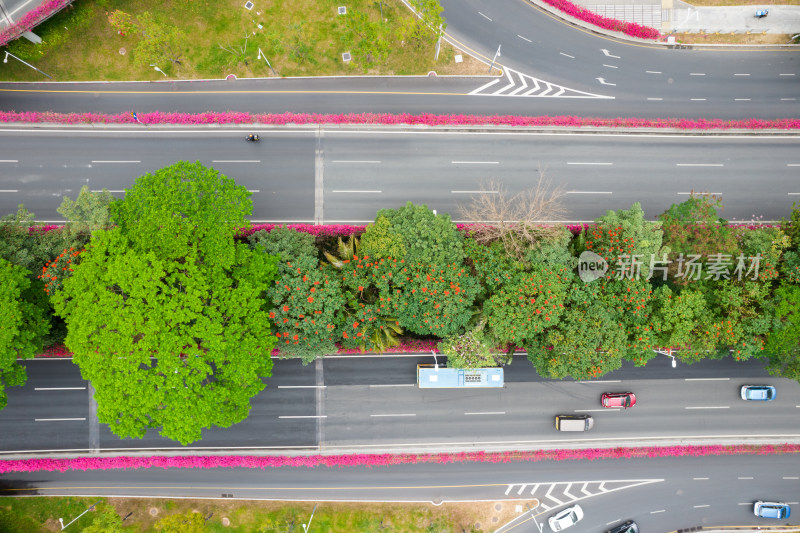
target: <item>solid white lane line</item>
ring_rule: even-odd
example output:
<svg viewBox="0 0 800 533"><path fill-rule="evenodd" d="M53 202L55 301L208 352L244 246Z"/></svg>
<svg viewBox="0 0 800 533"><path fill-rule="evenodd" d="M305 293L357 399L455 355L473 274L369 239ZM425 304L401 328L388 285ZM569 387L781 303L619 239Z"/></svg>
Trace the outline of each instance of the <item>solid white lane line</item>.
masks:
<svg viewBox="0 0 800 533"><path fill-rule="evenodd" d="M623 519L617 519L611 522L606 523L606 526L609 526L616 523L621 521Z"/></svg>
<svg viewBox="0 0 800 533"><path fill-rule="evenodd" d="M651 511L650 514L656 514L665 512L665 509L663 509L661 510L655 511Z"/></svg>
<svg viewBox="0 0 800 533"><path fill-rule="evenodd" d="M413 417L417 415L412 413L408 413L406 414L371 414L370 417Z"/></svg>
<svg viewBox="0 0 800 533"><path fill-rule="evenodd" d="M294 416L287 415L285 416L280 416L277 418L282 419L310 419L323 418L327 418L327 415L312 415L302 416L298 415Z"/></svg>
<svg viewBox="0 0 800 533"><path fill-rule="evenodd" d="M690 407L685 407L686 410L711 409L727 409L731 407L729 406L692 406Z"/></svg>
<svg viewBox="0 0 800 533"><path fill-rule="evenodd" d="M522 39L530 43L532 42L531 40L518 34L517 36Z"/></svg>
<svg viewBox="0 0 800 533"><path fill-rule="evenodd" d="M504 415L507 413L505 412L466 412L463 414L468 415Z"/></svg>
<svg viewBox="0 0 800 533"><path fill-rule="evenodd" d="M676 166L681 167L721 167L725 166L723 164L699 163L676 163Z"/></svg>
<svg viewBox="0 0 800 533"><path fill-rule="evenodd" d="M87 419L85 418L50 418L48 419L33 419L37 422L62 421L84 421Z"/></svg>
<svg viewBox="0 0 800 533"><path fill-rule="evenodd" d="M601 409L577 409L573 411L577 413L580 412L597 412L616 411L620 411L620 409L618 408L605 408Z"/></svg>
<svg viewBox="0 0 800 533"><path fill-rule="evenodd" d="M591 165L610 166L614 164L611 162L567 162L567 165Z"/></svg>
<svg viewBox="0 0 800 533"><path fill-rule="evenodd" d="M567 191L566 194L612 194L612 192L608 191Z"/></svg>
<svg viewBox="0 0 800 533"><path fill-rule="evenodd" d="M690 73L690 76L704 76L707 74L703 73Z"/></svg>
<svg viewBox="0 0 800 533"><path fill-rule="evenodd" d="M451 194L499 194L499 191L495 191L493 190L489 191L483 190L450 190Z"/></svg>
<svg viewBox="0 0 800 533"><path fill-rule="evenodd" d="M311 389L326 388L326 386L324 385L303 385L301 386L278 386L279 389Z"/></svg>
<svg viewBox="0 0 800 533"><path fill-rule="evenodd" d="M492 19L485 15L481 12L478 12L480 15L486 19L491 22L492 20Z"/></svg>
<svg viewBox="0 0 800 533"><path fill-rule="evenodd" d="M369 385L370 388L387 387L414 387L417 385L413 383L410 384L377 384Z"/></svg>
<svg viewBox="0 0 800 533"><path fill-rule="evenodd" d="M734 101L751 101L751 99L749 98L735 98Z"/></svg>
<svg viewBox="0 0 800 533"><path fill-rule="evenodd" d="M381 162L382 161L368 160L333 160L332 163L358 164L380 164Z"/></svg>
<svg viewBox="0 0 800 533"><path fill-rule="evenodd" d="M696 509L699 508L706 508L711 506L707 504L704 505L695 505L692 507Z"/></svg>
<svg viewBox="0 0 800 533"><path fill-rule="evenodd" d="M113 193L123 193L126 191L124 190L108 190L108 192ZM102 192L102 189L93 189L95 190L92 190L90 191L94 193L98 193Z"/></svg>
<svg viewBox="0 0 800 533"><path fill-rule="evenodd" d="M685 378L685 381L728 381L731 379L729 378ZM714 194L722 194L720 193L711 193Z"/></svg>
<svg viewBox="0 0 800 533"><path fill-rule="evenodd" d="M662 72L660 71L654 71L646 70L646 73L651 74L662 74Z"/></svg>
<svg viewBox="0 0 800 533"><path fill-rule="evenodd" d="M620 68L617 66L610 65L606 64L603 64L604 67L618 69L616 68Z"/></svg>
<svg viewBox="0 0 800 533"><path fill-rule="evenodd" d="M260 160L212 160L212 163L259 163L262 161Z"/></svg>
<svg viewBox="0 0 800 533"><path fill-rule="evenodd" d="M566 57L574 59L576 57L571 55L570 55L563 52L560 52L560 55L566 56Z"/></svg>
<svg viewBox="0 0 800 533"><path fill-rule="evenodd" d="M141 161L137 160L117 160L119 161L113 160L93 160L90 162L95 163L112 163L110 164L119 163L141 163Z"/></svg>
<svg viewBox="0 0 800 533"><path fill-rule="evenodd" d="M597 383L603 384L606 383L618 383L622 381L620 380L583 380L578 382L581 383L593 384Z"/></svg>
<svg viewBox="0 0 800 533"><path fill-rule="evenodd" d="M499 164L499 161L451 161L451 164Z"/></svg>
<svg viewBox="0 0 800 533"><path fill-rule="evenodd" d="M351 193L374 194L378 194L382 193L382 190L333 190L330 192L335 193L346 193L350 194Z"/></svg>
<svg viewBox="0 0 800 533"><path fill-rule="evenodd" d="M691 98L690 101L706 101L706 98Z"/></svg>
<svg viewBox="0 0 800 533"><path fill-rule="evenodd" d="M693 480L709 480L709 478L707 477L697 477L693 478Z"/></svg>
<svg viewBox="0 0 800 533"><path fill-rule="evenodd" d="M652 97L648 97L647 100L650 101L661 101L664 99L662 98Z"/></svg>
<svg viewBox="0 0 800 533"><path fill-rule="evenodd" d="M753 480L753 477L739 477L736 479L743 480Z"/></svg>
<svg viewBox="0 0 800 533"><path fill-rule="evenodd" d="M734 76L750 76L750 74L748 73L735 73Z"/></svg>
<svg viewBox="0 0 800 533"><path fill-rule="evenodd" d="M33 390L38 391L50 391L71 390L86 390L86 387L38 387Z"/></svg>

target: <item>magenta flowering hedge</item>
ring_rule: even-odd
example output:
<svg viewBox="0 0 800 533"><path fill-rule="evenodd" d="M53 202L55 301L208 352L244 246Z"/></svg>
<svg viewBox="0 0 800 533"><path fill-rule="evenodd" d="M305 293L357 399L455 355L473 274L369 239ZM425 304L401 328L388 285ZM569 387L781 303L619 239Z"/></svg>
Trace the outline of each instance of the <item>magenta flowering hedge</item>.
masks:
<svg viewBox="0 0 800 533"><path fill-rule="evenodd" d="M657 29L645 26L635 23L630 23L599 15L587 9L578 6L567 0L543 0L548 4L565 13L570 16L608 30L620 32L635 37L645 39L659 39L662 35Z"/></svg>
<svg viewBox="0 0 800 533"><path fill-rule="evenodd" d="M504 115L482 116L477 115L389 114L364 113L334 114L301 113L255 114L236 112L209 112L196 114L156 112L138 114L139 121L144 124L176 124L195 125L218 124L263 124L268 125L357 124L449 126L472 126L491 125L495 126L584 127L668 128L681 130L776 129L785 130L800 129L800 119L779 119L773 120L751 119L736 120L669 118L663 119L627 118L602 118L567 116L524 116ZM25 112L0 111L0 122L25 122L38 123L49 122L69 124L136 124L130 113L109 114L85 113Z"/></svg>
<svg viewBox="0 0 800 533"><path fill-rule="evenodd" d="M677 457L690 456L763 455L800 453L800 445L782 444L778 445L729 445L644 447L636 448L609 448L548 450L528 451L439 453L435 454L367 454L288 456L192 456L170 457L164 456L142 457L82 457L66 459L33 459L0 461L0 473L79 470L83 471L140 468L243 468L260 469L286 467L368 467L409 464L434 463L442 464L467 462L498 463L533 461L599 460L604 459Z"/></svg>
<svg viewBox="0 0 800 533"><path fill-rule="evenodd" d="M43 21L72 2L72 0L48 0L33 10L28 12L18 21L0 31L0 46L3 46L23 33L30 30Z"/></svg>

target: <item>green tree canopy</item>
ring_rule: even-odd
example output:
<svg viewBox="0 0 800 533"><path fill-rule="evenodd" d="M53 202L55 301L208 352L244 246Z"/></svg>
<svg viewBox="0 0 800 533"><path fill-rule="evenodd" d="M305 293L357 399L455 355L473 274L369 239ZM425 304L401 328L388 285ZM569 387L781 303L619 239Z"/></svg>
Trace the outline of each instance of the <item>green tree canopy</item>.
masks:
<svg viewBox="0 0 800 533"><path fill-rule="evenodd" d="M786 283L776 290L773 302L776 321L775 327L768 336L765 349L768 359L768 370L773 374L800 381L800 286Z"/></svg>
<svg viewBox="0 0 800 533"><path fill-rule="evenodd" d="M0 324L0 410L7 405L6 386L19 386L24 384L26 380L25 368L18 364L17 359L32 358L42 347L42 340L51 327L47 318L48 305L44 294L39 288L33 289L28 270L0 258L0 314L3 318Z"/></svg>
<svg viewBox="0 0 800 533"><path fill-rule="evenodd" d="M98 405L98 418L120 437L142 437L148 429L158 429L162 435L185 444L200 439L203 427L227 426L245 419L250 407L250 398L265 388L261 378L269 376L272 365L270 353L276 339L270 330L266 292L276 276L275 258L234 242L234 228L247 226L244 217L250 204L247 191L215 171L196 164L180 163L139 179L123 201L113 204L118 228L96 232L73 273L53 297L57 312L66 319L68 330L66 342L85 379L92 381Z"/></svg>
<svg viewBox="0 0 800 533"><path fill-rule="evenodd" d="M394 251L401 242L407 251L405 257L391 257L398 260L404 259L407 264L425 264L448 265L452 264L461 265L464 259L463 237L447 214L435 214L424 205L418 205L408 202L405 206L398 209L383 209L378 211L376 217L376 227L380 218L384 218L391 224L388 229L382 221L373 231L380 232L382 245L369 251L378 253L377 259L388 259L387 250Z"/></svg>
<svg viewBox="0 0 800 533"><path fill-rule="evenodd" d="M74 201L65 195L57 212L67 219L66 228L73 233L90 232L111 227L110 216L110 204L117 200L107 189L97 192L90 191L88 186L84 185Z"/></svg>

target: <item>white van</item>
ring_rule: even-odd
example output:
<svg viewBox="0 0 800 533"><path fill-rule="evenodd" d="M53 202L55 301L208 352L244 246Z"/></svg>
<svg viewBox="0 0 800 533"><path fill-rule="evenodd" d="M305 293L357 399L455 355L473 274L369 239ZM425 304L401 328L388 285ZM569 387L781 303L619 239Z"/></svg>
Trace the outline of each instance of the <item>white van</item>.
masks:
<svg viewBox="0 0 800 533"><path fill-rule="evenodd" d="M594 422L592 416L588 415L557 415L555 418L555 426L558 431L589 431L593 426Z"/></svg>

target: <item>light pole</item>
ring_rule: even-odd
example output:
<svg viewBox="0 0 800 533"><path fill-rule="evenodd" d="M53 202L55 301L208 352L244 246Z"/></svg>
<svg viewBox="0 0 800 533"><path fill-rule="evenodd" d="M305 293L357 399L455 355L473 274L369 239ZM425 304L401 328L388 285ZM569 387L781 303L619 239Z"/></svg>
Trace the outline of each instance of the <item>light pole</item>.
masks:
<svg viewBox="0 0 800 533"><path fill-rule="evenodd" d="M431 352L434 358L435 362L435 370L438 371L438 360L437 360L435 351L432 350Z"/></svg>
<svg viewBox="0 0 800 533"><path fill-rule="evenodd" d="M527 507L530 514L533 519L536 526L539 532L540 533L542 533L543 529L543 524L539 524L533 511L539 507L539 502L532 510L530 506L530 505L526 503L526 507Z"/></svg>
<svg viewBox="0 0 800 533"><path fill-rule="evenodd" d="M271 65L266 56L261 50L262 49L258 48L258 54L257 59L259 59L263 57L266 63L274 75L278 75Z"/></svg>
<svg viewBox="0 0 800 533"><path fill-rule="evenodd" d="M308 522L308 524L301 524L303 527L303 532L307 533L311 523L313 516L318 504L315 504L315 505L312 511L311 516Z"/></svg>
<svg viewBox="0 0 800 533"><path fill-rule="evenodd" d="M656 353L662 354L667 356L671 358L672 359L671 364L672 368L676 368L676 358L671 353L672 349L669 349L665 351L656 350Z"/></svg>
<svg viewBox="0 0 800 533"><path fill-rule="evenodd" d="M102 500L93 504L77 517L65 525L64 526L63 519L59 517L59 521L61 525L61 529L62 531L77 520L82 516L94 508L97 504L101 503Z"/></svg>
<svg viewBox="0 0 800 533"><path fill-rule="evenodd" d="M491 71L497 58L501 55L501 47L502 45L500 44L492 61L489 67L489 68L488 72L491 73Z"/></svg>
<svg viewBox="0 0 800 533"><path fill-rule="evenodd" d="M150 66L154 67L154 70L161 73L165 77L167 77L167 74L156 65L154 64L150 64Z"/></svg>
<svg viewBox="0 0 800 533"><path fill-rule="evenodd" d="M6 50L5 55L3 62L8 64L8 57L10 56L47 77L51 79L53 78L34 66L28 63L16 56L7 51Z"/></svg>

